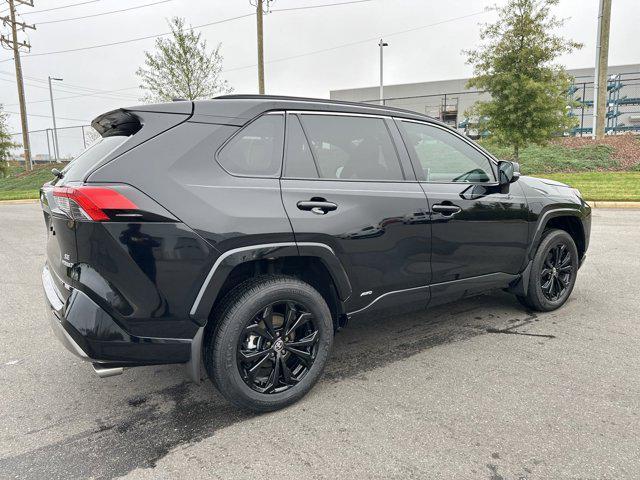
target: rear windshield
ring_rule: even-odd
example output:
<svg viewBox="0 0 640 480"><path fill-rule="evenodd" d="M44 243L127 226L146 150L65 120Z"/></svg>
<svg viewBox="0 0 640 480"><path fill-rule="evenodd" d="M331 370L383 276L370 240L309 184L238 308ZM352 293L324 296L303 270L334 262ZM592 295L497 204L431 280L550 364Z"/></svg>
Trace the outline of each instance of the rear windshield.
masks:
<svg viewBox="0 0 640 480"><path fill-rule="evenodd" d="M101 139L89 147L73 160L62 170L65 181L82 181L88 172L111 152L127 140L130 136L108 136Z"/></svg>

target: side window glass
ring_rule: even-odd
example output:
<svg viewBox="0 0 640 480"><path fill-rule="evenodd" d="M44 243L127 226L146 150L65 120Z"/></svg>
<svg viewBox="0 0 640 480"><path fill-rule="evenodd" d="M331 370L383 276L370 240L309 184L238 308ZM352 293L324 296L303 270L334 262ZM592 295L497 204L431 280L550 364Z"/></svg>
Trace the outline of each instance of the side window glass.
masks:
<svg viewBox="0 0 640 480"><path fill-rule="evenodd" d="M424 171L427 181L436 183L463 182L481 183L494 181L494 177L489 160L482 154L467 143L453 134L442 129L425 124L403 121L402 123L409 148L413 149Z"/></svg>
<svg viewBox="0 0 640 480"><path fill-rule="evenodd" d="M287 118L286 152L285 165L285 176L292 178L318 178L318 174L311 151L299 121L296 115L290 114Z"/></svg>
<svg viewBox="0 0 640 480"><path fill-rule="evenodd" d="M275 177L279 176L282 161L284 134L284 114L266 114L245 127L229 141L219 153L217 159L221 166L228 172L236 175L270 177Z"/></svg>
<svg viewBox="0 0 640 480"><path fill-rule="evenodd" d="M302 114L300 118L311 147L321 178L345 180L381 180L400 181L404 179L397 154L384 120L379 118L342 115L324 115Z"/></svg>

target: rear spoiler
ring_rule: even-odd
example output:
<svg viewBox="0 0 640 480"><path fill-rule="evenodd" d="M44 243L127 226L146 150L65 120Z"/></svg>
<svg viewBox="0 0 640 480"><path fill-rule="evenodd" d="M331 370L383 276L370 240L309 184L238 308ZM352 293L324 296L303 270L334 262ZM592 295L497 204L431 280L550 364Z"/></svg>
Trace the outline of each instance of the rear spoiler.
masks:
<svg viewBox="0 0 640 480"><path fill-rule="evenodd" d="M142 124L139 118L131 112L122 109L118 109L103 114L97 117L91 122L91 126L103 137L118 136L129 136L135 134L142 128Z"/></svg>

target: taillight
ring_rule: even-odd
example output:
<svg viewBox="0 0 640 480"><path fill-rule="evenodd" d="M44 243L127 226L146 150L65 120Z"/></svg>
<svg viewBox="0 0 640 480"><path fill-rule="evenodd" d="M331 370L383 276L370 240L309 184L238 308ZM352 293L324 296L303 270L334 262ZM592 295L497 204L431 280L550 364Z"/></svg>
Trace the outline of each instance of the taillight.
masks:
<svg viewBox="0 0 640 480"><path fill-rule="evenodd" d="M104 186L79 186L75 187L54 187L53 192L58 208L62 211L69 217L75 220L107 221L111 219L108 213L110 210L121 211L138 210L137 205L118 191Z"/></svg>

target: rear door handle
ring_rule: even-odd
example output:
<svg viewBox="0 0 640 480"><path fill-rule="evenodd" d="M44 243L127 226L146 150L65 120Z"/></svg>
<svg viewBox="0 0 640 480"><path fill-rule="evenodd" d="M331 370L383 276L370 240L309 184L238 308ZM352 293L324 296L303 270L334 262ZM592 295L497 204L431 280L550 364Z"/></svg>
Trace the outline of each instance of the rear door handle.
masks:
<svg viewBox="0 0 640 480"><path fill-rule="evenodd" d="M337 209L337 204L332 202L324 201L309 200L311 201L299 201L297 204L298 209L305 211L310 211L314 213L314 214L323 215L329 212Z"/></svg>
<svg viewBox="0 0 640 480"><path fill-rule="evenodd" d="M436 204L432 206L432 211L435 212L440 213L445 216L450 216L455 214L461 211L461 209L459 206L451 204Z"/></svg>

